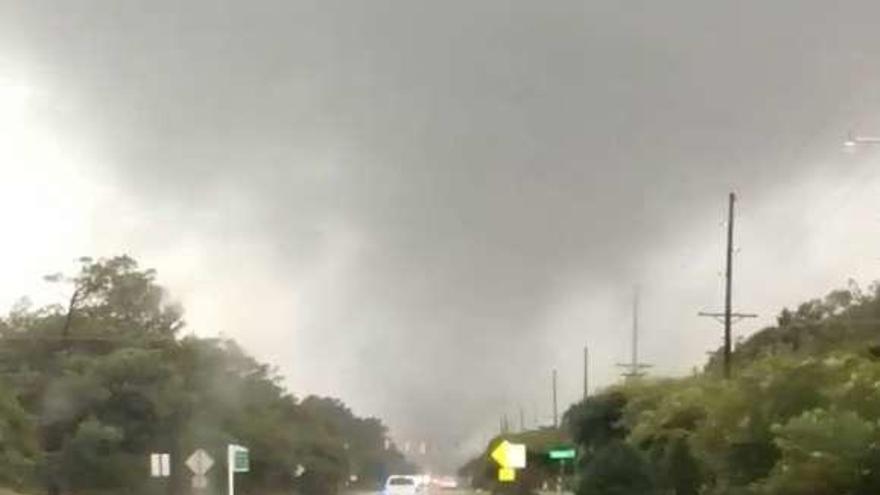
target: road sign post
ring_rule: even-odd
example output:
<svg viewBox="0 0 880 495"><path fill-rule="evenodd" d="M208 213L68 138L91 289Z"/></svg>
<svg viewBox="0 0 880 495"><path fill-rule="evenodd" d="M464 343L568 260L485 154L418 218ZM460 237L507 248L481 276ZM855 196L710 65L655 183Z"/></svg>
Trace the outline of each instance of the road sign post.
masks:
<svg viewBox="0 0 880 495"><path fill-rule="evenodd" d="M249 450L245 447L239 445L229 444L227 450L227 467L228 495L234 495L235 487L235 473L240 473L249 472Z"/></svg>
<svg viewBox="0 0 880 495"><path fill-rule="evenodd" d="M152 453L150 456L150 467L151 477L158 478L166 478L170 476L170 454L164 453Z"/></svg>
<svg viewBox="0 0 880 495"><path fill-rule="evenodd" d="M552 449L548 453L549 459L559 461L560 467L559 475L557 481L557 493L561 493L565 472L565 467L566 461L575 459L577 453L575 447L563 446Z"/></svg>
<svg viewBox="0 0 880 495"><path fill-rule="evenodd" d="M564 478L565 465L565 461L563 458L560 462L560 472L558 481L557 486L557 493L560 494L562 493L563 482Z"/></svg>
<svg viewBox="0 0 880 495"><path fill-rule="evenodd" d="M576 449L572 448L557 448L549 451L548 455L551 460L558 460L563 461L569 459L574 459L576 456Z"/></svg>
<svg viewBox="0 0 880 495"><path fill-rule="evenodd" d="M511 482L515 481L516 469L521 469L526 467L526 446L523 444L513 444L504 439L490 454L493 460L499 465L498 480L502 482Z"/></svg>
<svg viewBox="0 0 880 495"><path fill-rule="evenodd" d="M199 448L186 460L186 465L194 475L191 481L193 490L204 490L208 488L208 480L205 475L209 472L215 463L212 457L203 449Z"/></svg>

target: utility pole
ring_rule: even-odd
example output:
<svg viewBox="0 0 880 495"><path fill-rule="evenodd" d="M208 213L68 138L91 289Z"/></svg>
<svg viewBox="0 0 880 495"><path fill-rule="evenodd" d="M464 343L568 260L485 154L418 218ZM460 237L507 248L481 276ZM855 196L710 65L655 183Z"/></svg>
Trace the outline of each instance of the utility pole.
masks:
<svg viewBox="0 0 880 495"><path fill-rule="evenodd" d="M616 365L627 370L622 374L626 378L638 378L645 375L643 370L651 367L653 365L641 363L639 359L639 288L635 286L632 311L632 331L631 350L630 363Z"/></svg>
<svg viewBox="0 0 880 495"><path fill-rule="evenodd" d="M558 420L557 397L557 370L553 368L552 375L552 387L553 409L553 424L554 428L558 428Z"/></svg>
<svg viewBox="0 0 880 495"><path fill-rule="evenodd" d="M700 312L698 316L706 316L716 318L720 318L724 326L723 369L725 379L730 379L732 371L732 329L733 319L754 318L757 314L745 313L734 313L732 309L732 292L733 258L734 214L736 195L732 191L729 195L728 208L726 254L725 287L725 304L723 313Z"/></svg>
<svg viewBox="0 0 880 495"><path fill-rule="evenodd" d="M732 267L734 220L735 195L732 191L729 195L726 256L725 289L724 328L724 374L725 378L730 378L731 371L732 335L731 326L732 296L731 292L732 286Z"/></svg>
<svg viewBox="0 0 880 495"><path fill-rule="evenodd" d="M584 346L584 359L583 382L583 399L586 400L589 395L589 350L588 346Z"/></svg>
<svg viewBox="0 0 880 495"><path fill-rule="evenodd" d="M525 432L525 424L524 411L522 407L520 405L519 410L519 411L520 432Z"/></svg>

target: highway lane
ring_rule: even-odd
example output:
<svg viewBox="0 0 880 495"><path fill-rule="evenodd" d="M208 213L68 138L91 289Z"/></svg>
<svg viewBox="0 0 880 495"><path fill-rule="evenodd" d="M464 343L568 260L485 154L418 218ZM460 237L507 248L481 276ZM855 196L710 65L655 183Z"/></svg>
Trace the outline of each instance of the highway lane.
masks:
<svg viewBox="0 0 880 495"><path fill-rule="evenodd" d="M489 492L464 489L454 490L443 490L435 489L428 492L428 495L490 495ZM352 491L345 494L346 495L376 495L381 494L381 492L369 491ZM556 495L557 491L547 491L545 492L539 492L539 495ZM570 492L562 492L562 495L574 495Z"/></svg>
<svg viewBox="0 0 880 495"><path fill-rule="evenodd" d="M433 489L427 492L427 495L476 495L478 492L471 490L464 489L454 490L449 490ZM374 495L381 494L381 491L349 491L344 495ZM488 492L479 492L484 495L488 495Z"/></svg>

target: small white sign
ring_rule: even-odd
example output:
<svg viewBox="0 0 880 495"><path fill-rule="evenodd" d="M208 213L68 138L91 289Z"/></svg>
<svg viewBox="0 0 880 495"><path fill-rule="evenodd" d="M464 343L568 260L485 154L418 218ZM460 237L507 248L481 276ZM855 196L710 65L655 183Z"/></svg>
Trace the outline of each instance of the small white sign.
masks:
<svg viewBox="0 0 880 495"><path fill-rule="evenodd" d="M151 477L160 477L161 473L160 454L150 454L150 469Z"/></svg>
<svg viewBox="0 0 880 495"><path fill-rule="evenodd" d="M198 476L204 476L211 469L214 464L214 461L208 453L202 449L198 449L187 459L186 464L193 473Z"/></svg>
<svg viewBox="0 0 880 495"><path fill-rule="evenodd" d="M196 490L204 490L208 488L208 478L203 475L196 475L192 477L192 488Z"/></svg>
<svg viewBox="0 0 880 495"><path fill-rule="evenodd" d="M166 477L170 476L170 454L164 453L152 453L150 456L150 467L151 477Z"/></svg>
<svg viewBox="0 0 880 495"><path fill-rule="evenodd" d="M509 462L510 462L509 466L516 469L522 469L526 467L526 448L525 444L511 444L509 451L508 449Z"/></svg>
<svg viewBox="0 0 880 495"><path fill-rule="evenodd" d="M227 491L227 495L235 495L235 477L236 473L245 473L250 471L250 461L248 448L230 443L227 447L227 480L228 486Z"/></svg>

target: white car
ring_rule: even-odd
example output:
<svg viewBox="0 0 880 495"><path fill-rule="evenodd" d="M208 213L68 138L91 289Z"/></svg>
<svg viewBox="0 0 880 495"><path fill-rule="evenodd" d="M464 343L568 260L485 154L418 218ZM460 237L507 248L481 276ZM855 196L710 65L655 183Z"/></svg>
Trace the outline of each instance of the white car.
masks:
<svg viewBox="0 0 880 495"><path fill-rule="evenodd" d="M424 492L422 483L419 482L421 481L418 476L396 475L391 475L386 481L383 493L383 495L416 495Z"/></svg>

